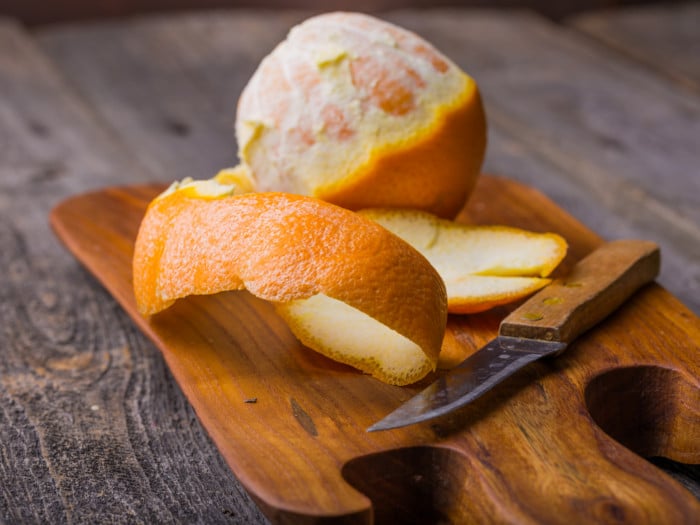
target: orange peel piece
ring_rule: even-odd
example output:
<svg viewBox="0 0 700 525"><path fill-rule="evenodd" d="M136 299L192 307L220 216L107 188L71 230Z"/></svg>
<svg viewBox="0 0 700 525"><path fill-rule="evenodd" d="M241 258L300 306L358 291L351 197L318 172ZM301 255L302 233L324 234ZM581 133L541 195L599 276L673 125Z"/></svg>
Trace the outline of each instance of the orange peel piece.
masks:
<svg viewBox="0 0 700 525"><path fill-rule="evenodd" d="M418 35L392 24L364 14L343 12L317 15L292 28L287 37L261 63L239 97L235 125L241 165L250 172L257 191L282 191L313 196L353 210L371 207L393 207L423 209L444 217L454 217L463 206L479 175L486 147L486 119L477 83L450 60Z"/></svg>
<svg viewBox="0 0 700 525"><path fill-rule="evenodd" d="M231 195L222 183L218 196L211 188L209 180L179 185L170 189L151 203L142 221L136 241L133 262L134 291L139 311L146 316L167 309L179 298L243 289L272 303L293 332L304 344L333 359L356 367L388 383L405 384L417 381L435 368L446 324L446 294L441 278L427 260L409 245L374 222L346 209L309 197L279 193L250 193Z"/></svg>
<svg viewBox="0 0 700 525"><path fill-rule="evenodd" d="M426 257L436 269L445 282L448 298L448 309L450 313L475 313L524 298L548 284L551 280L547 278L566 255L568 247L565 239L555 233L537 233L506 226L479 226L462 224L442 219L424 212L413 210L370 209L359 211L363 215L375 221L409 243Z"/></svg>

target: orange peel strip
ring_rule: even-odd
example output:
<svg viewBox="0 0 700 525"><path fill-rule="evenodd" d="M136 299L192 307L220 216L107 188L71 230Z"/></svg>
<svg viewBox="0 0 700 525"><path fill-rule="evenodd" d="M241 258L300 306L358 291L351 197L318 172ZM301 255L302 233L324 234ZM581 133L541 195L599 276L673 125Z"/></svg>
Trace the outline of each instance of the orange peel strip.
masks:
<svg viewBox="0 0 700 525"><path fill-rule="evenodd" d="M453 313L475 313L518 300L527 296L551 282L547 277L558 265L567 253L567 242L560 236L553 233L537 233L506 226L478 226L462 224L439 218L427 213L415 210L374 210L363 210L359 213L372 219L409 243L427 258L445 281L448 297L448 312Z"/></svg>
<svg viewBox="0 0 700 525"><path fill-rule="evenodd" d="M256 296L274 303L294 334L306 345L333 359L352 365L388 383L407 384L418 380L435 368L446 324L446 294L441 278L427 260L409 245L372 221L348 210L313 198L281 193L252 193L216 196L210 192L197 196L196 184L168 191L151 203L142 222L136 242L133 263L134 289L138 308L143 315L155 314L186 296L245 289ZM382 335L358 342L359 334L371 330Z"/></svg>

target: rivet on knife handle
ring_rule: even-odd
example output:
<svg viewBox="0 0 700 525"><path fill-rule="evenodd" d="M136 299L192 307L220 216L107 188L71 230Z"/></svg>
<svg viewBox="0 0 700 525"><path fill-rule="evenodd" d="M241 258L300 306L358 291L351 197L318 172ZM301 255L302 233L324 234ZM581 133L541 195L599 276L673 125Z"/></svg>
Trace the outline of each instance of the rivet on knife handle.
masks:
<svg viewBox="0 0 700 525"><path fill-rule="evenodd" d="M609 315L640 287L655 279L658 274L660 265L660 254L658 246L654 242L635 240L619 240L606 243L578 263L569 275L562 279L556 280L522 305L501 322L499 335L568 343Z"/></svg>

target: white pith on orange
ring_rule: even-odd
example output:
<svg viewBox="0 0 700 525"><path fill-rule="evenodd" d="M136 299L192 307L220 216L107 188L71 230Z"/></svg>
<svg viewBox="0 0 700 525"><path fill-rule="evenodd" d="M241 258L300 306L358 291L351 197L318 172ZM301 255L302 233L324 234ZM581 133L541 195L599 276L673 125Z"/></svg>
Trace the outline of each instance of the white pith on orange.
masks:
<svg viewBox="0 0 700 525"><path fill-rule="evenodd" d="M308 19L291 30L287 38L264 59L244 89L237 107L236 130L241 166L250 173L257 191L281 191L313 196L352 209L372 207L420 208L445 217L453 217L462 207L478 177L486 145L486 120L476 82L425 40L411 32L375 18L357 13L330 13Z"/></svg>

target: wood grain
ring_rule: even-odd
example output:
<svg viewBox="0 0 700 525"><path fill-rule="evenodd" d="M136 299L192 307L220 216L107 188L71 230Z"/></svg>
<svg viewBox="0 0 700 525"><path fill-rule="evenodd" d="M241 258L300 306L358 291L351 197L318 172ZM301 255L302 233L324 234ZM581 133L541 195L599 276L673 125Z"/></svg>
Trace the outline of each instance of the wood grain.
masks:
<svg viewBox="0 0 700 525"><path fill-rule="evenodd" d="M72 84L92 105L104 121L137 158L151 169L156 180L166 182L186 177L209 178L220 169L237 163L235 138L233 126L237 98L260 61L284 36L289 28L310 14L302 11L282 11L273 17L253 11L240 11L233 15L215 12L202 16L169 16L73 26L38 33L38 42L66 74Z"/></svg>
<svg viewBox="0 0 700 525"><path fill-rule="evenodd" d="M692 463L700 462L700 391L697 353L700 349L700 321L658 285L648 285L602 325L587 334L559 359L533 365L468 407L434 422L386 432L367 433L365 429L425 385L393 387L315 354L297 343L269 305L242 291L186 299L161 314L146 319L136 313L129 270L136 229L148 202L161 187L115 188L72 198L53 209L52 223L60 238L125 308L137 325L161 348L169 367L230 466L273 522L286 523L326 522L371 523L374 515L419 522L440 519L460 523L483 520L552 523L571 520L585 522L687 522L700 512L700 503L679 484L631 451ZM585 252L599 241L542 195L507 179L483 177L461 220L490 221L496 209L502 222L557 231L571 243L573 253ZM642 423L619 427L613 423L633 409ZM651 388L619 391L621 385L649 378ZM640 443L633 439L640 427L649 436ZM633 450L627 449L603 433L605 428ZM450 331L461 331L460 319L451 319ZM502 319L502 309L481 316ZM530 223L520 211L530 209L534 218ZM481 335L491 338L496 332L486 328ZM478 202L492 203L485 212Z"/></svg>
<svg viewBox="0 0 700 525"><path fill-rule="evenodd" d="M49 27L30 33L16 22L0 20L0 274L0 523L186 522L191 523L262 523L267 521L229 470L175 381L159 352L141 335L114 300L61 249L46 225L50 207L72 194L118 184L167 181L186 175L203 176L235 160L232 125L237 95L260 58L283 36L290 23L306 15L287 11L231 11L116 20L107 23ZM491 123L488 168L540 188L571 214L560 217L562 230L577 232L570 258L579 258L599 242L598 236L663 239L663 283L697 312L698 243L685 223L651 191L641 191L630 174L670 173L661 183L669 194L692 198L697 165L678 149L697 149L691 139L698 120L675 102L679 96L696 101L674 82L646 81L658 75L648 63L641 68L585 37L520 12L430 11L391 15L426 34L481 80L498 89L487 99ZM467 477L488 455L474 443L477 458L468 465L449 450L420 446L347 464L344 474L374 491L379 522L427 515L391 507L390 501L426 501L425 512L437 522L442 514L435 507L467 497L458 489L429 497L433 484ZM606 426L620 420L622 429L608 428L634 450L658 451L667 431L641 432L658 424L684 426L673 405L674 396L644 397L647 384L653 393L684 387L688 402L697 404L687 388L688 376L652 368L609 376L597 384L599 416ZM487 341L505 312L467 317L452 323L453 362ZM546 212L520 204L534 193L529 188L497 186L513 222L548 228ZM670 298L671 324L654 323L654 339L695 326L696 318ZM697 493L697 467L652 457L653 462L675 472L680 482ZM288 402L297 423L322 435L323 429L303 401ZM539 97L551 110L538 120L511 111L510 107ZM474 209L483 221L500 220L487 192L475 196ZM620 415L607 400L625 390L634 409ZM383 490L381 469L390 466L401 481L393 492ZM583 73L556 76L569 54ZM600 116L609 100L618 107L613 124ZM538 77L546 81L540 92L519 89ZM524 60L532 70L520 79L517 61ZM594 118L580 117L577 107L593 108ZM566 122L565 140L557 140L560 119ZM593 100L581 93L590 76ZM614 148L616 136L624 136L624 152ZM527 520L517 510L502 520ZM648 479L657 479L659 470L650 468ZM641 93L627 102L625 94L637 90ZM658 23L667 25L672 17L661 16ZM657 34L674 35L674 31L661 28ZM663 41L648 44L666 50Z"/></svg>
<svg viewBox="0 0 700 525"><path fill-rule="evenodd" d="M504 173L547 193L577 218L605 238L644 237L660 243L665 255L660 281L695 311L700 314L700 210L698 178L693 176L700 159L695 137L700 135L700 99L677 91L676 86L636 63L610 53L576 31L565 29L528 12L485 10L405 10L381 15L421 34L474 76L483 90L490 130L485 171ZM51 28L38 33L39 42L125 143L157 173L158 180L170 180L186 176L207 177L221 167L236 164L233 124L237 97L261 58L281 40L290 26L310 13L284 11L273 17L256 12L235 10L186 16L162 16L109 23Z"/></svg>
<svg viewBox="0 0 700 525"><path fill-rule="evenodd" d="M49 230L48 211L66 196L98 186L152 178L66 83L63 77L19 25L2 20L0 30L0 304L0 523L56 523L197 522L258 523L266 520L232 474L206 434L156 349L139 334L111 297L74 263Z"/></svg>
<svg viewBox="0 0 700 525"><path fill-rule="evenodd" d="M93 20L97 18L123 17L153 12L221 8L252 8L277 10L289 7L290 3L284 0L94 0L62 0L59 5L47 4L38 0L3 0L2 7L3 12L28 24L50 24L59 22ZM619 0L441 0L440 5L449 5L463 7L485 6L496 7L512 7L519 6L538 11L546 16L560 17L587 9L606 7L626 2ZM436 4L431 0L356 0L350 5L346 0L295 0L294 7L318 11L343 10L351 9L364 12L376 12L405 7L431 8Z"/></svg>
<svg viewBox="0 0 700 525"><path fill-rule="evenodd" d="M607 46L645 65L657 74L666 75L682 86L695 92L700 92L700 30L700 4L691 1L669 4L656 4L641 6L631 6L621 9L593 10L568 19L566 23L600 41Z"/></svg>
<svg viewBox="0 0 700 525"><path fill-rule="evenodd" d="M499 335L569 343L604 319L627 300L638 289L656 279L660 266L660 253L657 245L649 241L624 239L605 243L583 259L567 274L555 280L537 294L526 301L504 319L499 326Z"/></svg>

